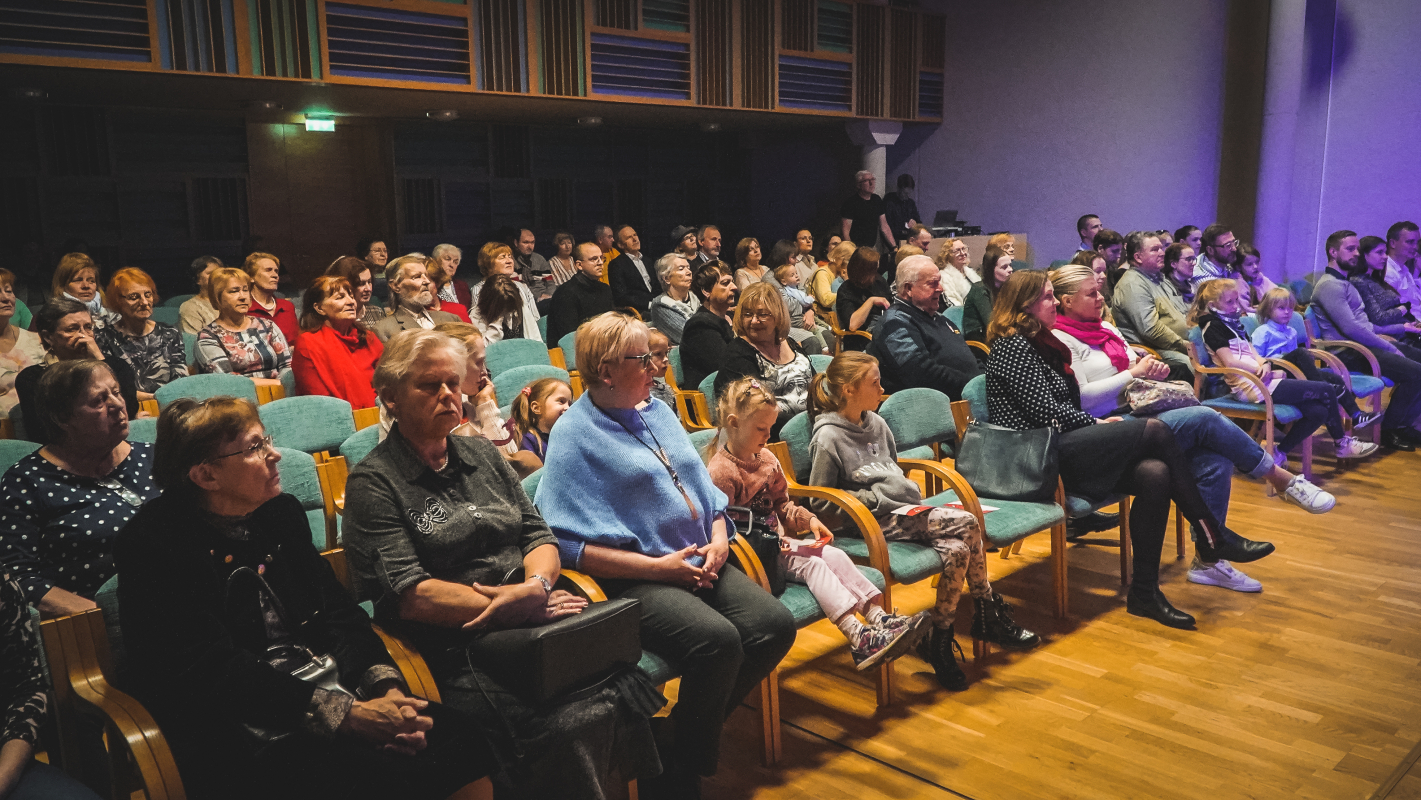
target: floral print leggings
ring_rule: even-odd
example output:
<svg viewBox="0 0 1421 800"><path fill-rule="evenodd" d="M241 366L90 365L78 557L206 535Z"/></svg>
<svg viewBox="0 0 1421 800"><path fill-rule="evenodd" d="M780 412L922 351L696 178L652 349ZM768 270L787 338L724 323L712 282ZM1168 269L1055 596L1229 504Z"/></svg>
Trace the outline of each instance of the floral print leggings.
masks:
<svg viewBox="0 0 1421 800"><path fill-rule="evenodd" d="M953 623L964 577L967 581L971 596L985 598L993 595L985 564L983 533L974 516L965 510L953 508L935 508L930 511L911 516L892 514L880 522L882 531L887 541L910 541L928 545L937 551L943 563L936 602L931 614L935 626L944 629Z"/></svg>

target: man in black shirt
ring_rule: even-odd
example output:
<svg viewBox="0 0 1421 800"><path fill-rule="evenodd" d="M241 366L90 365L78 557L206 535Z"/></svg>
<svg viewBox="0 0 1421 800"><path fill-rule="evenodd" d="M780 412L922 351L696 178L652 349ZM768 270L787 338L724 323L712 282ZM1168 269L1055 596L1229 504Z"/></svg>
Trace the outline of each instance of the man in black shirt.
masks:
<svg viewBox="0 0 1421 800"><path fill-rule="evenodd" d="M879 232L883 234L891 250L896 250L898 245L896 235L890 228L886 218L886 205L884 199L873 193L877 180L871 171L861 170L856 175L857 193L845 200L841 208L841 234L845 240L850 240L860 247L876 247Z"/></svg>
<svg viewBox="0 0 1421 800"><path fill-rule="evenodd" d="M885 195L886 218L895 238L900 242L909 237L913 228L923 224L915 201L915 181L910 174L905 173L898 176L896 192Z"/></svg>
<svg viewBox="0 0 1421 800"><path fill-rule="evenodd" d="M574 248L573 257L577 273L555 291L550 308L547 343L554 348L563 336L576 330L581 323L599 314L615 309L611 287L601 281L604 270L604 260L601 248L596 243L586 242Z"/></svg>

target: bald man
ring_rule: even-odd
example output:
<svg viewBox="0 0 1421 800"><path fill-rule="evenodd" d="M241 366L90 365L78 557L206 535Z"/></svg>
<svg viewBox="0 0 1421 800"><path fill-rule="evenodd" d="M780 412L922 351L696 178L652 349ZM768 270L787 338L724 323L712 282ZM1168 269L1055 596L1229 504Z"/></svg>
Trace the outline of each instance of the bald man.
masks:
<svg viewBox="0 0 1421 800"><path fill-rule="evenodd" d="M941 274L935 262L925 255L913 255L898 263L896 276L897 296L882 318L867 352L879 360L883 391L890 393L909 388L925 387L941 391L953 400L960 400L966 383L981 373L976 359L959 330L938 311L942 295Z"/></svg>

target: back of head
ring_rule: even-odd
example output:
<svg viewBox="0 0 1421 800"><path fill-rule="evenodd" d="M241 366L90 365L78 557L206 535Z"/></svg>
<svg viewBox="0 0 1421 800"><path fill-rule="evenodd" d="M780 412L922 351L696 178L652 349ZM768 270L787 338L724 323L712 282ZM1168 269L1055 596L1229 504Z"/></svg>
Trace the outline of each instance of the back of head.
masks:
<svg viewBox="0 0 1421 800"><path fill-rule="evenodd" d="M846 280L851 283L861 286L867 286L872 283L873 277L878 273L880 256L876 249L869 247L860 247L854 250L848 261Z"/></svg>
<svg viewBox="0 0 1421 800"><path fill-rule="evenodd" d="M824 371L816 375L811 383L808 400L808 412L811 420L821 412L839 412L846 406L846 389L856 384L867 376L870 370L879 364L876 358L863 352L845 351L836 356Z"/></svg>
<svg viewBox="0 0 1421 800"><path fill-rule="evenodd" d="M1206 280L1197 287L1194 299L1187 316L1187 324L1191 326L1197 325L1200 318L1211 312L1210 306L1217 303L1224 294L1237 289L1238 285L1235 280L1228 278Z"/></svg>
<svg viewBox="0 0 1421 800"><path fill-rule="evenodd" d="M308 332L320 331L328 319L317 311L327 299L343 291L353 297L353 290L350 282L344 277L337 275L321 275L314 279L302 296L302 307L299 321L301 330Z"/></svg>
<svg viewBox="0 0 1421 800"><path fill-rule="evenodd" d="M223 446L237 439L254 426L261 425L256 407L245 399L222 396L199 401L189 398L179 398L166 407L159 416L152 472L153 482L165 491L194 488L189 475L191 468L220 454Z"/></svg>
<svg viewBox="0 0 1421 800"><path fill-rule="evenodd" d="M477 306L479 316L484 320L491 323L501 320L506 316L521 311L523 303L523 299L519 290L519 286L511 277L501 274L495 274L485 279L479 295Z"/></svg>
<svg viewBox="0 0 1421 800"><path fill-rule="evenodd" d="M1103 229L1096 234L1092 241L1093 246L1097 251L1103 248L1124 243L1124 238L1116 231L1109 229Z"/></svg>
<svg viewBox="0 0 1421 800"><path fill-rule="evenodd" d="M915 256L924 255L924 251L920 248L914 245L908 244L903 244L895 252L894 256L895 260L895 265L901 265L904 260L910 257Z"/></svg>
<svg viewBox="0 0 1421 800"><path fill-rule="evenodd" d="M798 247L793 241L784 239L776 241L772 249L769 264L773 267L777 267L794 261L797 255Z"/></svg>
<svg viewBox="0 0 1421 800"><path fill-rule="evenodd" d="M48 442L59 442L65 437L61 426L69 420L80 403L87 399L87 393L96 375L102 373L112 377L112 370L102 361L87 358L57 362L44 369L34 391L34 404L39 414L39 419L26 422L35 426L46 438Z"/></svg>
<svg viewBox="0 0 1421 800"><path fill-rule="evenodd" d="M994 301L991 319L985 335L989 343L1001 337L1019 334L1032 338L1042 330L1041 323L1026 310L1040 299L1048 278L1047 273L1037 270L1021 270L1013 273L999 289Z"/></svg>

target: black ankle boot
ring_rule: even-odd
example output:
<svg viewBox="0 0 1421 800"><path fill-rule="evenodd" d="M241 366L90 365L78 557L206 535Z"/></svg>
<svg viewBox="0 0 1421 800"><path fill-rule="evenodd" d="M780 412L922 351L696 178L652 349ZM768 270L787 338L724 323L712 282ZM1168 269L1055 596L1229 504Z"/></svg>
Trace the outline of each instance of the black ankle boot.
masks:
<svg viewBox="0 0 1421 800"><path fill-rule="evenodd" d="M1002 596L995 594L989 597L983 598L974 597L974 613L971 631L972 638L983 640L1005 648L1023 650L1032 648L1040 644L1040 637L1015 623L1010 613L1011 607Z"/></svg>
<svg viewBox="0 0 1421 800"><path fill-rule="evenodd" d="M1238 563L1249 563L1261 559L1274 552L1276 548L1272 543L1248 540L1221 525L1215 546L1210 546L1202 528L1194 526L1196 534L1196 552L1201 561L1212 563L1222 560Z"/></svg>
<svg viewBox="0 0 1421 800"><path fill-rule="evenodd" d="M968 686L967 678L956 661L959 657L965 662L965 656L956 641L953 627L944 628L934 627L929 635L920 640L917 650L919 656L933 667L938 682L946 689L953 691L964 691Z"/></svg>
<svg viewBox="0 0 1421 800"><path fill-rule="evenodd" d="M1127 598L1127 612L1133 615L1149 618L1169 627L1180 629L1191 629L1195 624L1195 618L1173 607L1156 586L1150 595L1142 598L1132 589Z"/></svg>

